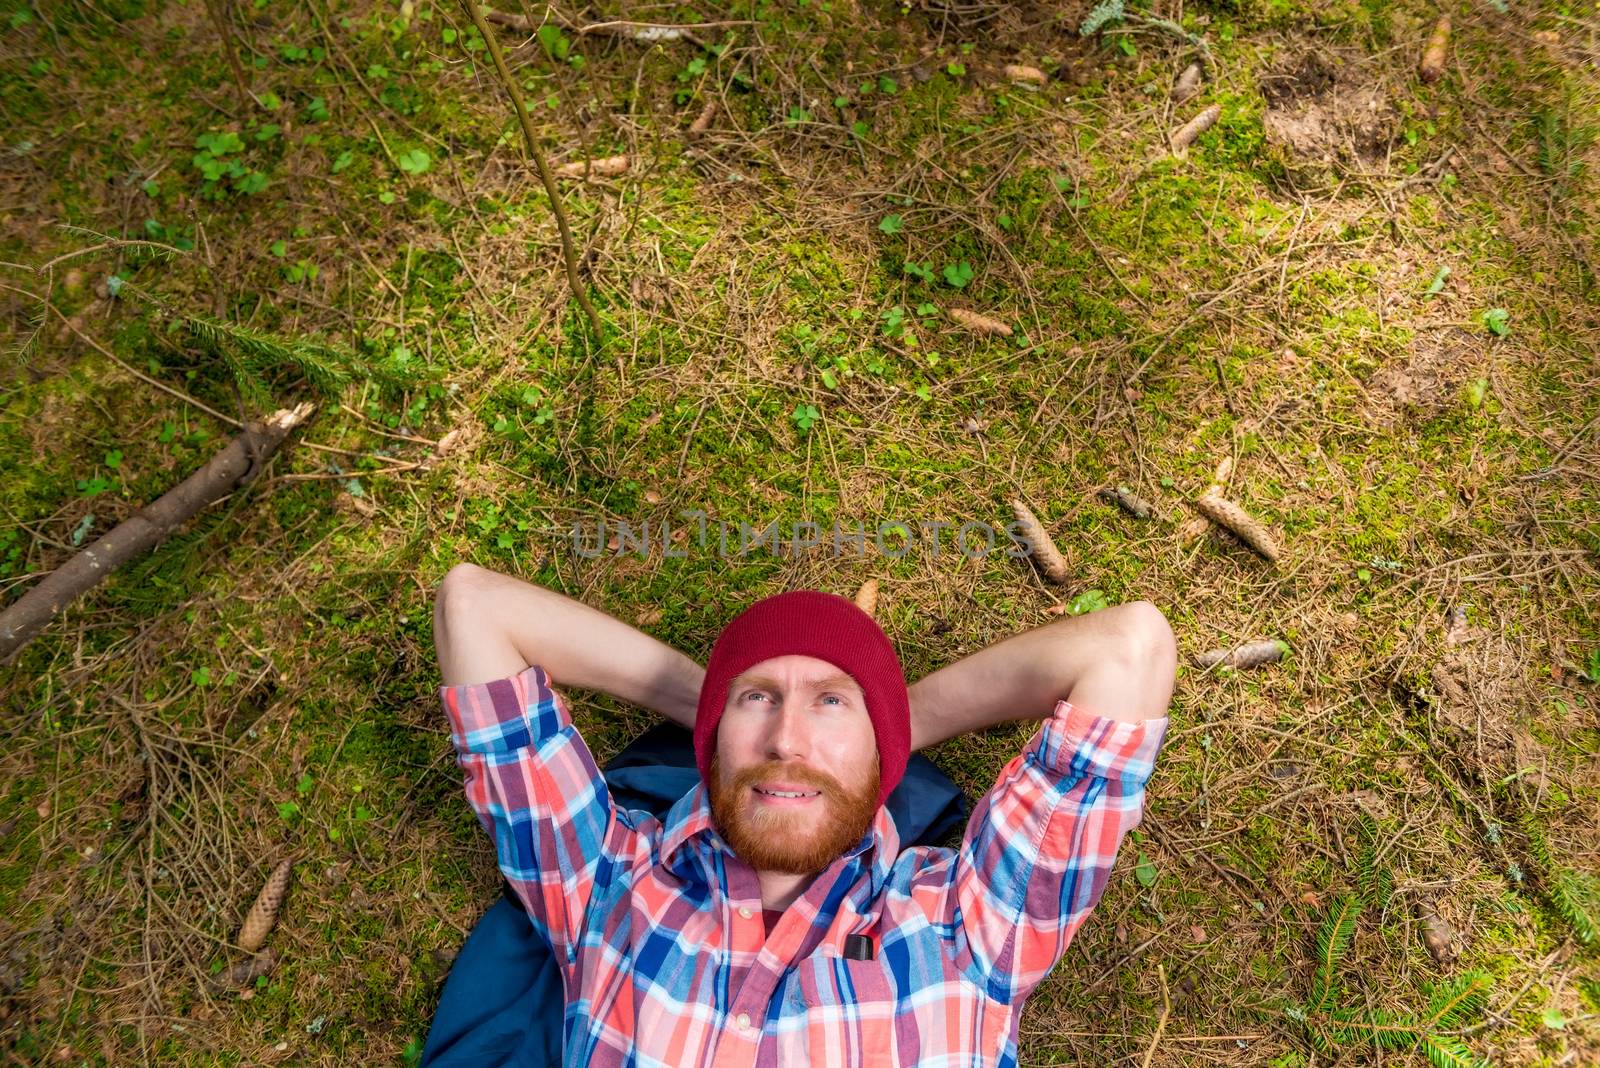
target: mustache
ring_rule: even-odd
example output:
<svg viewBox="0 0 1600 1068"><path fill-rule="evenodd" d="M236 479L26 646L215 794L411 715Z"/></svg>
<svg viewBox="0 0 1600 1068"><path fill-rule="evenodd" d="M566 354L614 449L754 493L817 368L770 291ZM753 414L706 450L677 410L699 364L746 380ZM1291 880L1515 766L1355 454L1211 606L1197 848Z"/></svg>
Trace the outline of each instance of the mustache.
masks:
<svg viewBox="0 0 1600 1068"><path fill-rule="evenodd" d="M776 780L819 791L825 796L843 797L848 793L837 779L828 774L803 765L778 761L768 761L758 765L744 769L737 773L730 785L736 790L741 791L752 788L762 782Z"/></svg>

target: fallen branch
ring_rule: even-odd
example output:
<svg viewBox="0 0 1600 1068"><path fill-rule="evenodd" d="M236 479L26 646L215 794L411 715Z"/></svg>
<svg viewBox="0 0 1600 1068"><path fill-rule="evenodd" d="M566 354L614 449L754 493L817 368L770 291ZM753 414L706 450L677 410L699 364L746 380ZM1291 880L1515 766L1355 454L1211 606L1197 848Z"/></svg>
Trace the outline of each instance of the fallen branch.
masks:
<svg viewBox="0 0 1600 1068"><path fill-rule="evenodd" d="M583 310L597 344L603 343L604 336L600 319L579 278L577 254L554 175L541 151L526 108L519 84L509 71L498 42L486 23L484 9L472 0L463 0L463 4L485 43L501 82L512 101L528 150L534 161L548 196L557 225L570 289Z"/></svg>
<svg viewBox="0 0 1600 1068"><path fill-rule="evenodd" d="M1012 507L1023 537L1030 549L1029 555L1045 578L1056 584L1064 584L1068 579L1068 571L1065 561L1049 535L1032 510L1019 499L1012 501Z"/></svg>
<svg viewBox="0 0 1600 1068"><path fill-rule="evenodd" d="M268 457L312 412L311 404L302 404L293 409L279 410L261 421L248 423L241 434L192 475L57 568L0 613L0 665L8 662L72 601L101 582L121 565L155 547L204 508L251 481L261 471Z"/></svg>
<svg viewBox="0 0 1600 1068"><path fill-rule="evenodd" d="M1280 555L1280 549L1269 531L1237 504L1214 493L1208 493L1194 501L1194 507L1209 521L1235 535L1247 546L1270 562L1276 562Z"/></svg>

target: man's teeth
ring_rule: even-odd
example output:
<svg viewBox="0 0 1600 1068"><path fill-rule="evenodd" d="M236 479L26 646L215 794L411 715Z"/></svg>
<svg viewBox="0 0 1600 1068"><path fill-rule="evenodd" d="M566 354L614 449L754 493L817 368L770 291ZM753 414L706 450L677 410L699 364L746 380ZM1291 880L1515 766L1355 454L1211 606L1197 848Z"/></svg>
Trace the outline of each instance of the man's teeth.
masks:
<svg viewBox="0 0 1600 1068"><path fill-rule="evenodd" d="M787 798L799 798L817 796L817 792L799 792L771 790L757 787L758 792L774 797Z"/></svg>

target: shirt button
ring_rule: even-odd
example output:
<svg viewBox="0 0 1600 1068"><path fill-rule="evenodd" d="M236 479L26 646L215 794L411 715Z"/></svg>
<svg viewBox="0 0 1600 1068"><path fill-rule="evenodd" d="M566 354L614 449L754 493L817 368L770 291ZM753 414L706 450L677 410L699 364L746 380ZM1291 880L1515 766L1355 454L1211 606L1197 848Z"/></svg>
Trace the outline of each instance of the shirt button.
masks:
<svg viewBox="0 0 1600 1068"><path fill-rule="evenodd" d="M741 906L738 910L739 915L744 919L748 919L752 918L753 914L752 910L749 907Z"/></svg>
<svg viewBox="0 0 1600 1068"><path fill-rule="evenodd" d="M736 1023L741 1030L750 1030L750 1019L747 1013L740 1013L736 1019Z"/></svg>

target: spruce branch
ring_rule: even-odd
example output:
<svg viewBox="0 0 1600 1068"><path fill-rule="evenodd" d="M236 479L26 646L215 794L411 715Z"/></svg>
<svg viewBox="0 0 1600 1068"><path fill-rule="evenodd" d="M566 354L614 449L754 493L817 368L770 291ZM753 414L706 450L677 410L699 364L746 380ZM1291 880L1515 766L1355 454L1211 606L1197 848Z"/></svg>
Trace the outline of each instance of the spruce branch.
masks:
<svg viewBox="0 0 1600 1068"><path fill-rule="evenodd" d="M1356 898L1343 895L1331 905L1316 938L1317 971L1308 1008L1313 1013L1323 1012L1337 995L1339 986L1338 969L1350 946L1362 906Z"/></svg>

